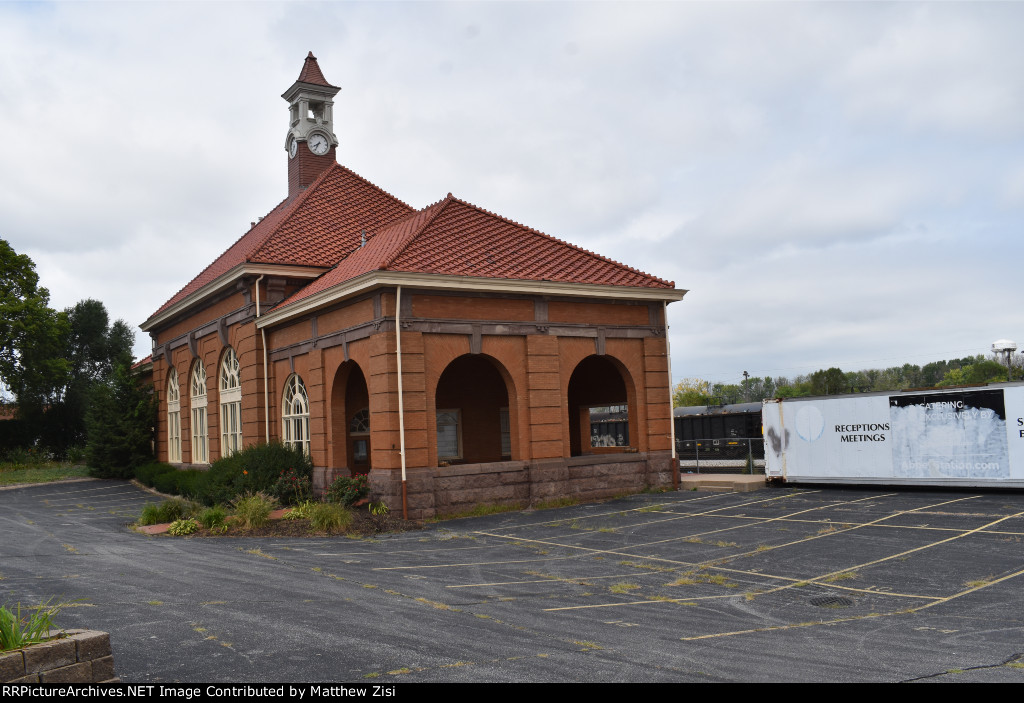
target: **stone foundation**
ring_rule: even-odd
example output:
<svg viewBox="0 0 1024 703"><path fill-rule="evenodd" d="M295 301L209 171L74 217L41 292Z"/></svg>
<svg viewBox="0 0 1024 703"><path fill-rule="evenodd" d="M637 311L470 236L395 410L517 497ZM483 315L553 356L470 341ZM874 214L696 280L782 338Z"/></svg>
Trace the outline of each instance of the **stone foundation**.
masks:
<svg viewBox="0 0 1024 703"><path fill-rule="evenodd" d="M0 652L0 683L103 683L120 682L114 671L113 657L108 633L84 630L66 630L67 637L47 641L20 649Z"/></svg>
<svg viewBox="0 0 1024 703"><path fill-rule="evenodd" d="M672 488L672 460L669 452L607 454L543 460L492 462L407 470L407 504L409 519L421 519L467 511L480 504L501 504L529 506L563 498L587 501L640 492L649 488ZM374 470L369 474L373 500L384 500L395 513L401 512L401 475L399 471Z"/></svg>

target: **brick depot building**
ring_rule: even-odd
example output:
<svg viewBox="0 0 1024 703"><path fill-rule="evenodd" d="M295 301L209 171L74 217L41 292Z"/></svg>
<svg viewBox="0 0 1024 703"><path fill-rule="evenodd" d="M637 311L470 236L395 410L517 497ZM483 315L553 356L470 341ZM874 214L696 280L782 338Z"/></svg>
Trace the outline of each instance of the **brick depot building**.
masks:
<svg viewBox="0 0 1024 703"><path fill-rule="evenodd" d="M595 498L671 484L673 473L666 305L684 295L670 283L551 237L450 195L418 211L336 162L332 99L341 89L328 84L311 52L296 82L282 95L289 104L288 196L140 326L153 337L152 375L159 400L157 456L176 465L201 467L248 444L276 439L306 450L315 464L315 485L321 488L338 476L369 472L373 492L395 509L402 509L404 486L410 519L460 511L482 502L535 502L562 497Z"/></svg>

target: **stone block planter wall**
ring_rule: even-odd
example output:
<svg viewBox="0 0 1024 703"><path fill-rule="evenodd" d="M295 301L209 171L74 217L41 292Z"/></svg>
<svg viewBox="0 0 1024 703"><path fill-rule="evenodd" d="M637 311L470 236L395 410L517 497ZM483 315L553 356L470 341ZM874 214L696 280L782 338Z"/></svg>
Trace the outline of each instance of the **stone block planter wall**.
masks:
<svg viewBox="0 0 1024 703"><path fill-rule="evenodd" d="M119 681L115 674L111 647L108 633L95 631L71 629L65 631L66 637L47 641L20 649L0 652L0 683L102 683Z"/></svg>

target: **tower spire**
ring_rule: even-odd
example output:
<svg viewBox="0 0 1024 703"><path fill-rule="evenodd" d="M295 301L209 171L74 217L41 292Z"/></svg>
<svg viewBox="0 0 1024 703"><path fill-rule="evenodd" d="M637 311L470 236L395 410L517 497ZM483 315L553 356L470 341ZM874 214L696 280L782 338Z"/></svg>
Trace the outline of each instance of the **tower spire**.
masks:
<svg viewBox="0 0 1024 703"><path fill-rule="evenodd" d="M310 51L304 61L299 77L282 96L289 104L289 126L285 144L289 160L289 198L296 196L324 171L336 162L336 150L338 140L333 130L333 98L342 89L327 82L312 51Z"/></svg>

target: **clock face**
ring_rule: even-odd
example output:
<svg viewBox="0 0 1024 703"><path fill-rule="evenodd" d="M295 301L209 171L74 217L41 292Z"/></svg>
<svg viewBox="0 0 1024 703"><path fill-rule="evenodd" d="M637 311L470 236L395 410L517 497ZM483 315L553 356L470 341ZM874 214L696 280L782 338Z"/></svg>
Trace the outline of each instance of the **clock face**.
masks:
<svg viewBox="0 0 1024 703"><path fill-rule="evenodd" d="M289 148L289 154L290 158L294 158L297 154L298 142L294 138L290 141Z"/></svg>
<svg viewBox="0 0 1024 703"><path fill-rule="evenodd" d="M326 137L321 134L315 134L309 137L308 144L310 149L314 154L322 156L328 152L329 148L329 143Z"/></svg>

